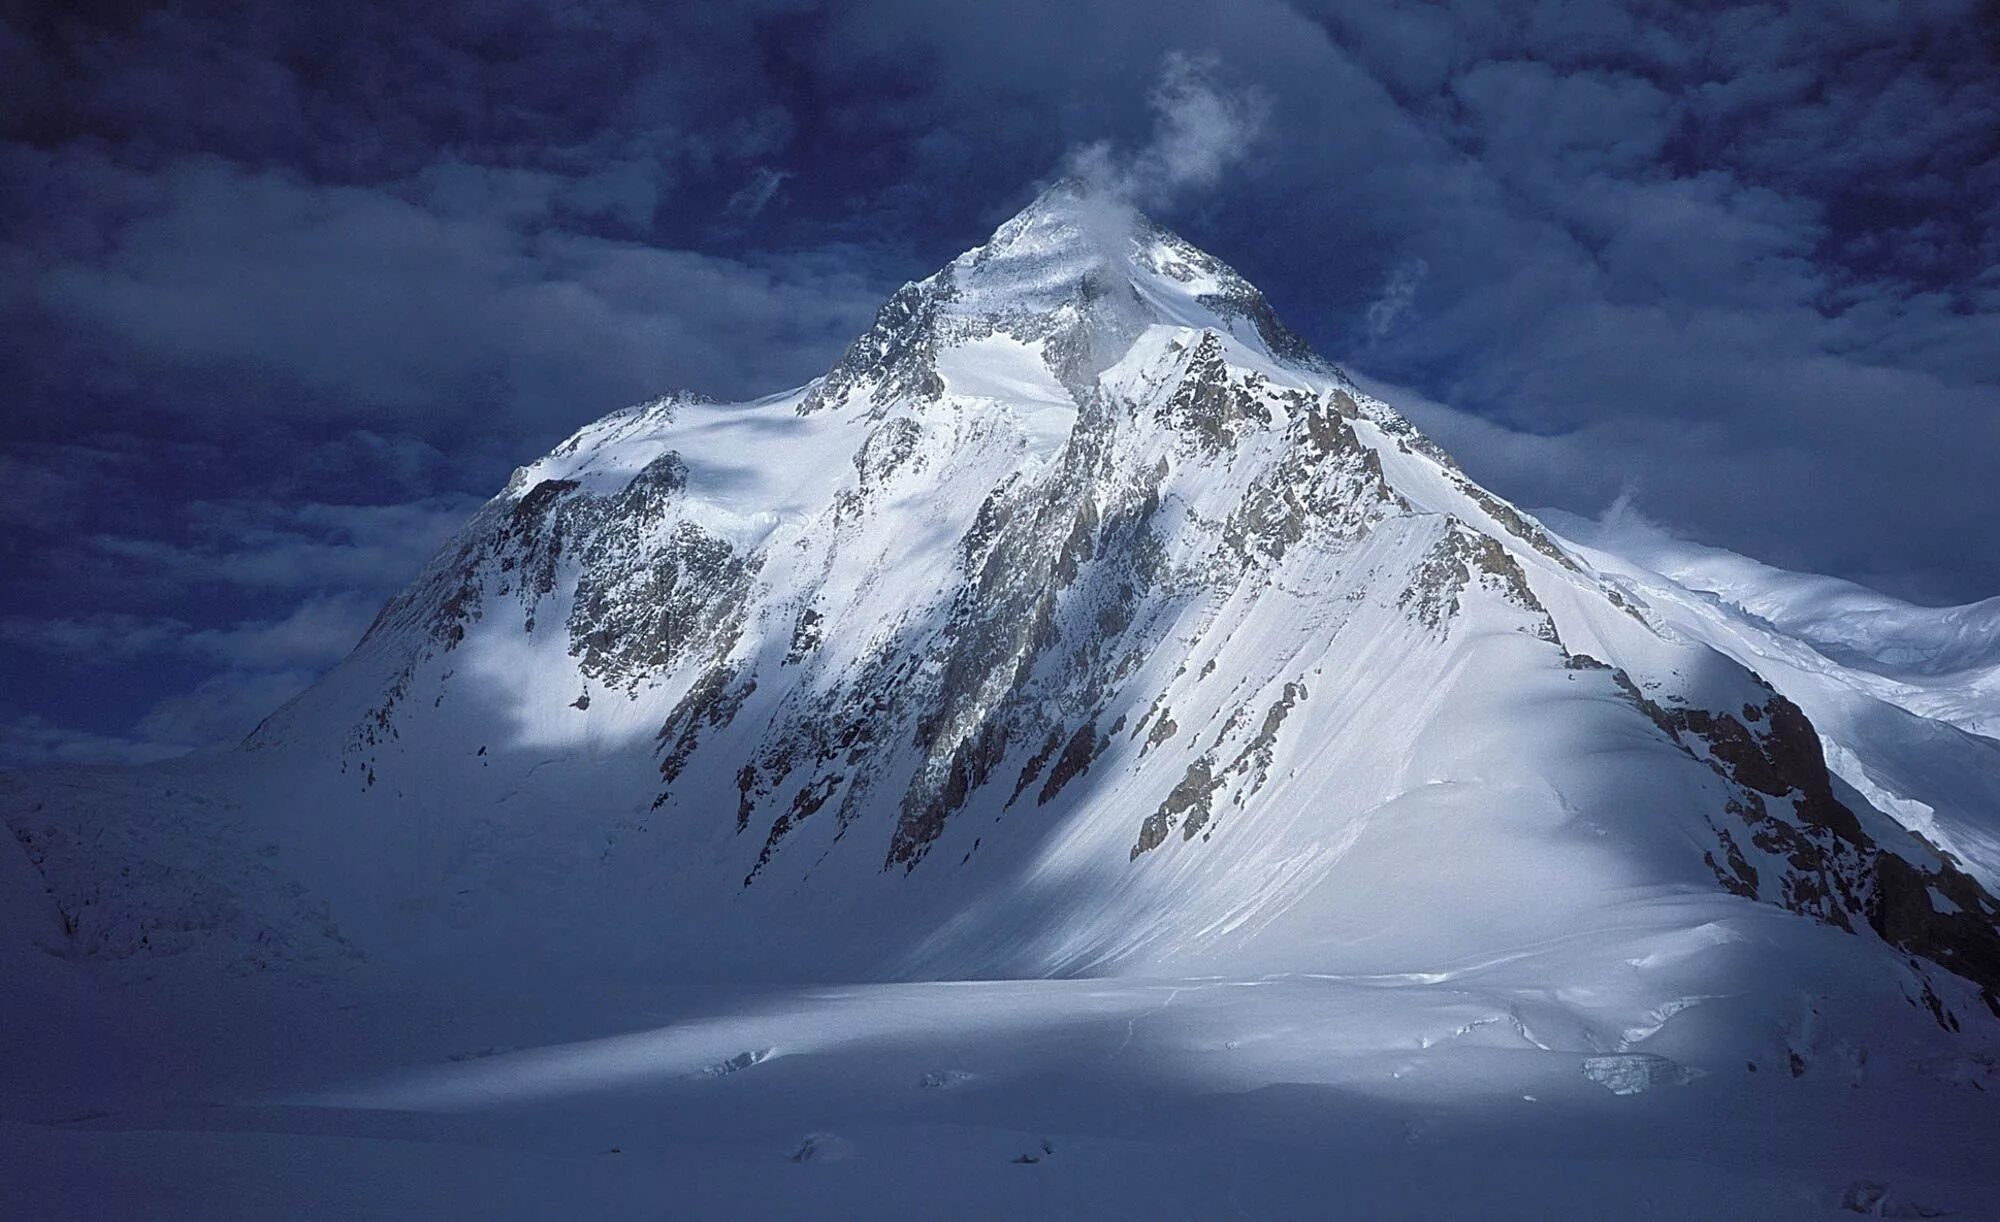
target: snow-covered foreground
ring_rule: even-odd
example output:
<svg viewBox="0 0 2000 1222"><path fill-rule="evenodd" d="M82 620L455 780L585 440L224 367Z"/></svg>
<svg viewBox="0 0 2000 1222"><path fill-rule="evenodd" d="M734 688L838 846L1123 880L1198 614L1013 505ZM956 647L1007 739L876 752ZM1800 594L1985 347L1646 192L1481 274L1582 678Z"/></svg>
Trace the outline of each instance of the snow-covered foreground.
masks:
<svg viewBox="0 0 2000 1222"><path fill-rule="evenodd" d="M1513 960L1427 976L919 983L794 989L670 988L525 996L463 990L358 989L338 999L250 982L198 990L158 984L102 993L76 985L68 1005L6 1015L9 1056L0 1060L0 1172L6 1216L37 1219L367 1217L880 1217L1835 1218L1865 1215L1990 1217L2000 1210L2000 1064L1965 1056L1923 1060L1819 1030L1811 998L1799 998L1784 1041L1748 1048L1731 1036L1741 999L1693 996L1620 1032L1617 981L1578 974L1605 948L1552 946ZM1738 939L1797 934L1746 906L1743 920L1703 935L1638 935L1632 978L1680 970Z"/></svg>

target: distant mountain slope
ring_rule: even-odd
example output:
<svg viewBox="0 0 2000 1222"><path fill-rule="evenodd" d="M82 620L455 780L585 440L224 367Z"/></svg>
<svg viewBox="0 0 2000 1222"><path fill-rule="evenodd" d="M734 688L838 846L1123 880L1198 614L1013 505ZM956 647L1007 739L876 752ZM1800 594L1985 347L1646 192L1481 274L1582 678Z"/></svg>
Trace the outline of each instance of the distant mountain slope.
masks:
<svg viewBox="0 0 2000 1222"><path fill-rule="evenodd" d="M1675 629L1751 667L1800 704L1820 732L1831 768L1879 808L1954 855L1990 889L2000 882L2000 599L1942 609L1918 606L1837 579L1787 572L1717 549L1701 547L1633 522L1612 527L1568 515L1544 514L1599 569L1649 602Z"/></svg>

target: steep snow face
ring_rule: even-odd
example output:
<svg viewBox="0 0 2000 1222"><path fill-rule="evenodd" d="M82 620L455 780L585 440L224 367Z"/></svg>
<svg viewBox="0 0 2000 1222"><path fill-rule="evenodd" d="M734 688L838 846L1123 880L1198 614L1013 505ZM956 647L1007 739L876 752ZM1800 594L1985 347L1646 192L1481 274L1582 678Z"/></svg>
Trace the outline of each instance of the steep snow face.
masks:
<svg viewBox="0 0 2000 1222"><path fill-rule="evenodd" d="M382 614L350 660L187 787L215 793L302 892L232 891L237 910L283 904L292 930L323 901L340 934L370 954L420 962L527 961L705 976L937 976L1244 971L1414 972L1503 959L1525 946L1725 925L1753 899L1849 933L1868 977L1948 1027L2000 1003L2000 910L1979 884L1828 774L1813 728L1790 700L1468 478L1402 418L1306 350L1241 276L1178 238L1064 183L936 275L899 291L830 373L799 390L740 405L674 395L591 424L514 479ZM63 904L101 895L59 808L17 816Z"/></svg>

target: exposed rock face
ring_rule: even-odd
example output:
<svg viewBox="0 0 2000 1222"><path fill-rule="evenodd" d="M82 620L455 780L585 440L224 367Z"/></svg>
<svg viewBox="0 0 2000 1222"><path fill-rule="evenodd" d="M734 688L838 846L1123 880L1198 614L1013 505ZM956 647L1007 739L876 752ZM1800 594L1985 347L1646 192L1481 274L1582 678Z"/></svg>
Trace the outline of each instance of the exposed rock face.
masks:
<svg viewBox="0 0 2000 1222"><path fill-rule="evenodd" d="M829 373L800 391L738 406L675 395L605 419L520 473L380 616L349 668L366 700L344 709L346 777L371 794L434 784L413 761L464 728L466 767L491 768L486 741L511 737L533 766L569 755L611 760L581 808L615 811L603 860L698 861L754 906L862 862L877 903L1004 853L1016 870L1061 846L1122 904L1095 934L1036 934L1077 944L1066 965L1142 945L1122 929L1158 917L1154 942L1268 921L1265 894L1212 901L1225 916L1176 917L1201 878L1290 878L1333 866L1378 813L1415 794L1481 785L1543 749L1538 733L1587 720L1663 771L1629 785L1636 801L1663 775L1675 795L1647 879L1773 903L1974 981L2000 1007L2000 910L1978 884L1872 811L1854 811L1834 790L1812 728L1793 704L1719 656L1667 637L1529 517L1478 486L1405 420L1310 352L1239 275L1182 240L1063 184L935 276L900 289ZM275 719L252 746L307 723L297 709ZM1506 712L1459 725L1457 707L1483 701ZM1559 698L1572 720L1533 721ZM1534 789L1510 780L1495 803Z"/></svg>
<svg viewBox="0 0 2000 1222"><path fill-rule="evenodd" d="M949 270L924 283L905 285L882 306L869 330L852 342L839 363L810 390L796 408L801 415L845 403L849 394L865 386L869 404L880 409L901 399L936 400L944 391L934 367L941 310L954 297Z"/></svg>
<svg viewBox="0 0 2000 1222"><path fill-rule="evenodd" d="M1985 1003L2000 1018L2000 906L1946 857L1923 866L1875 842L1855 813L1835 797L1819 738L1799 708L1774 690L1762 705L1744 704L1738 714L1683 707L1666 707L1646 696L1622 669L1610 673L1620 691L1660 729L1740 789L1720 821L1710 820L1722 855L1704 854L1720 885L1734 893L1778 903L1798 913L1852 932L1864 924L1888 943L1976 982ZM1745 829L1754 851L1778 868L1758 871L1735 837ZM1595 659L1576 655L1570 664L1586 669L1607 669ZM1932 1002L1940 1024L1955 1027L1959 1021ZM1947 901L1947 911L1939 911L1933 892Z"/></svg>
<svg viewBox="0 0 2000 1222"><path fill-rule="evenodd" d="M1211 811L1211 797L1217 785L1210 759L1205 755L1195 761L1153 814L1142 824L1138 838L1129 854L1134 859L1164 843L1177 824L1185 828L1184 837L1191 840L1206 823Z"/></svg>

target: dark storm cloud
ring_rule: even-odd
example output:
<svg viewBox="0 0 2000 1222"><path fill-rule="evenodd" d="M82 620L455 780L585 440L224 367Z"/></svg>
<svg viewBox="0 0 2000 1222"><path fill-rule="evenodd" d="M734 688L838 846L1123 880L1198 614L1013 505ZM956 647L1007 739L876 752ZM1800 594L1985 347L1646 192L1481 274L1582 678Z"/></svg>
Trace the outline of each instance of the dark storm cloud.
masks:
<svg viewBox="0 0 2000 1222"><path fill-rule="evenodd" d="M198 628L180 619L101 612L71 619L0 618L0 644L54 661L64 674L86 683L114 682L133 671L170 668L185 680L166 694L149 700L127 729L109 734L57 723L37 712L0 715L0 753L12 764L91 761L135 762L172 756L222 740L240 738L270 711L300 691L351 648L374 614L374 600L352 593L310 596L281 619L241 621L224 628Z"/></svg>
<svg viewBox="0 0 2000 1222"><path fill-rule="evenodd" d="M149 572L183 589L216 586L282 591L355 588L386 572L410 576L478 507L472 498L450 496L403 504L344 506L310 503L291 505L262 501L197 502L186 507L183 542L109 534L90 536L73 559L87 565L86 553L139 563Z"/></svg>
<svg viewBox="0 0 2000 1222"><path fill-rule="evenodd" d="M118 393L135 366L160 365L166 378L224 375L273 392L227 399L189 393L179 406L210 418L229 411L379 422L426 411L456 417L500 413L515 430L574 420L677 381L734 393L764 388L772 370L803 371L834 352L872 311L878 287L836 249L807 258L767 257L753 263L565 230L552 223L568 184L549 175L449 163L384 188L330 187L197 155L147 173L116 166L98 155L17 150L0 168L85 204L63 218L78 231L66 249L52 242L0 252L19 273L14 292L72 345L69 385ZM105 189L145 207L90 217L88 200Z"/></svg>
<svg viewBox="0 0 2000 1222"><path fill-rule="evenodd" d="M30 672L48 675L86 699L117 691L130 700L116 733L63 725L36 711L0 717L0 754L16 764L98 758L128 762L176 754L222 739L237 738L350 650L378 609L383 574L412 574L477 506L471 498L437 497L407 504L354 506L258 501L196 502L185 507L175 540L108 534L53 545L44 559L69 589L128 604L175 607L179 615L40 608L41 614L0 616L0 645Z"/></svg>
<svg viewBox="0 0 2000 1222"><path fill-rule="evenodd" d="M1623 492L1647 516L1720 546L1946 601L2000 590L1989 470L2000 457L2000 33L1992 5L1957 0L1704 7L1654 2L1397 5L1027 0L1001 7L891 0L678 6L502 0L432 5L115 6L0 19L0 370L10 387L0 517L9 677L45 695L1 709L0 751L16 758L144 754L250 717L249 707L310 676L469 505L582 420L672 385L743 395L794 384L823 368L886 292L973 244L1051 174L1081 165L1239 266L1320 349L1391 386L1472 472L1514 499L1594 513ZM64 636L156 665L116 696L91 694L51 643Z"/></svg>

